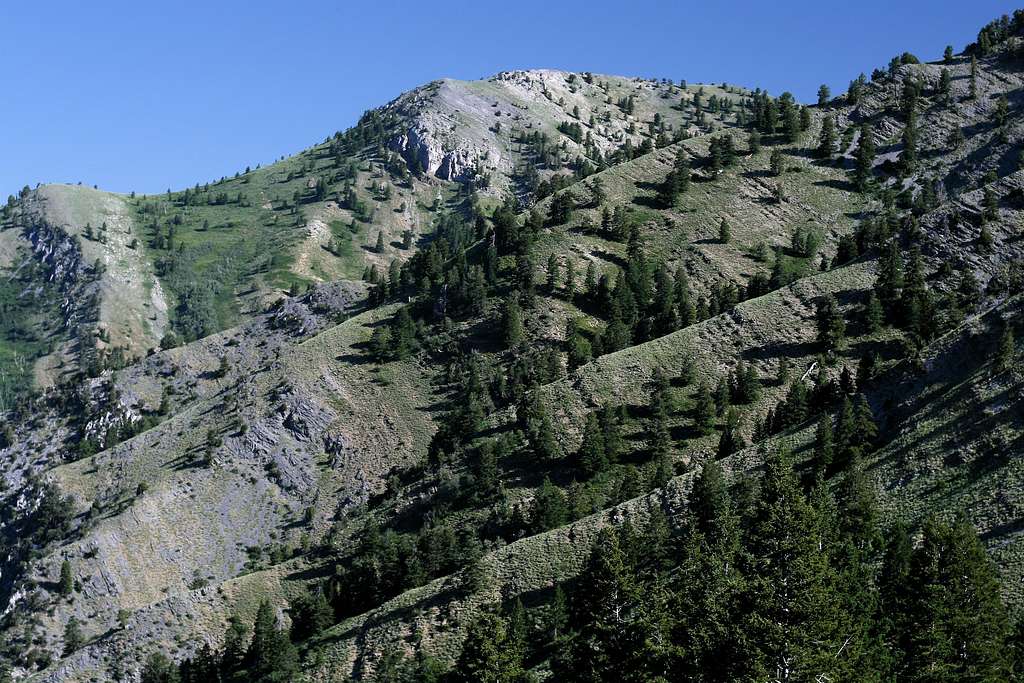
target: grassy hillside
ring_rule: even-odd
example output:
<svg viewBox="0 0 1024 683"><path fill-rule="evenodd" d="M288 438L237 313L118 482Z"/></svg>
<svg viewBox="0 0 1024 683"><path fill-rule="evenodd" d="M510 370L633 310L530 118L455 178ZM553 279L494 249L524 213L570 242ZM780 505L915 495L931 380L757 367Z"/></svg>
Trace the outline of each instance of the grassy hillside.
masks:
<svg viewBox="0 0 1024 683"><path fill-rule="evenodd" d="M287 160L167 195L122 197L78 187L42 186L5 210L0 239L0 305L10 312L0 357L26 377L27 358L47 392L4 408L3 580L5 657L37 681L92 680L138 671L153 651L181 661L224 646L231 616L250 626L264 600L295 641L304 680L383 680L402 665L451 667L477 621L495 612L505 625L521 600L532 628L519 664L545 677L583 641L578 623L562 638L545 636L559 594L579 595L594 541L661 519L680 544L692 541L691 489L710 461L722 464L748 549L766 499L755 487L780 447L793 453L798 504L825 518L861 473L875 493L880 534L899 520L919 532L931 517L965 516L998 567L1002 598L1014 613L1019 607L1019 380L1022 197L1019 39L1014 37L984 54L953 55L944 65L904 57L842 96L812 108L745 89L547 71L503 73L485 81L429 83L364 116L359 125ZM835 460L823 463L820 426L855 414L864 437L838 436ZM696 556L679 553L667 575L682 576ZM88 293L90 306L63 306L70 294ZM823 542L825 565L848 563Z"/></svg>

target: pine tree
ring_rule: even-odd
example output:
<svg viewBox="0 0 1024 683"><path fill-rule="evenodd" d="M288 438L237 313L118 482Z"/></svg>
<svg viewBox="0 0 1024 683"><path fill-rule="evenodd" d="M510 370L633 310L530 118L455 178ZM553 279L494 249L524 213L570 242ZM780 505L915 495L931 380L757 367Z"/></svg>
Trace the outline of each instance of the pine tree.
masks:
<svg viewBox="0 0 1024 683"><path fill-rule="evenodd" d="M995 569L973 528L962 520L951 526L931 518L924 525L922 542L912 555L909 584L911 588L908 622L913 625L905 657L907 680L918 681L1009 680L1006 642L1009 635L1009 623L999 590L999 583Z"/></svg>
<svg viewBox="0 0 1024 683"><path fill-rule="evenodd" d="M746 544L750 556L746 559L748 579L743 599L747 607L743 620L745 637L739 646L745 680L812 680L823 674L833 681L841 664L836 658L845 636L836 630L839 619L839 600L830 587L835 580L816 511L804 497L787 453L778 452L768 455L759 499L751 521Z"/></svg>
<svg viewBox="0 0 1024 683"><path fill-rule="evenodd" d="M535 534L564 525L568 518L568 510L564 493L549 480L546 476L535 496L532 525Z"/></svg>
<svg viewBox="0 0 1024 683"><path fill-rule="evenodd" d="M769 158L769 169L771 174L777 177L782 175L784 171L784 157L782 152L777 149L773 149Z"/></svg>
<svg viewBox="0 0 1024 683"><path fill-rule="evenodd" d="M596 412L591 412L587 416L584 428L582 441L577 456L581 468L586 476L592 476L606 469L608 465L608 458L605 450L604 433L597 416Z"/></svg>
<svg viewBox="0 0 1024 683"><path fill-rule="evenodd" d="M954 53L952 45L947 45L944 50L943 57L943 62L948 65L952 63L954 55Z"/></svg>
<svg viewBox="0 0 1024 683"><path fill-rule="evenodd" d="M815 473L820 476L824 476L830 471L834 456L834 438L832 418L828 413L822 413L816 429L813 460L813 468Z"/></svg>
<svg viewBox="0 0 1024 683"><path fill-rule="evenodd" d="M815 154L820 158L825 159L831 158L835 152L836 144L835 120L832 115L828 115L823 120L819 138L819 143Z"/></svg>
<svg viewBox="0 0 1024 683"><path fill-rule="evenodd" d="M714 425L717 412L715 401L710 388L707 384L702 383L698 388L694 401L693 414L694 425L698 432L703 435L710 434L714 429Z"/></svg>
<svg viewBox="0 0 1024 683"><path fill-rule="evenodd" d="M375 252L379 254L383 253L385 245L383 231L379 231L378 234L375 247Z"/></svg>
<svg viewBox="0 0 1024 683"><path fill-rule="evenodd" d="M506 302L503 318L503 340L507 348L511 349L515 349L522 345L525 339L525 333L522 316L522 312L517 298L511 295Z"/></svg>
<svg viewBox="0 0 1024 683"><path fill-rule="evenodd" d="M819 300L817 306L817 320L818 342L828 350L836 350L844 339L846 330L845 319L834 296L828 295Z"/></svg>
<svg viewBox="0 0 1024 683"><path fill-rule="evenodd" d="M873 129L869 123L861 124L857 148L855 154L854 181L858 191L863 192L867 189L873 175L872 171L876 154L873 138Z"/></svg>
<svg viewBox="0 0 1024 683"><path fill-rule="evenodd" d="M555 253L551 253L549 257L547 264L546 286L549 293L554 293L557 288L560 275L559 270L559 262Z"/></svg>
<svg viewBox="0 0 1024 683"><path fill-rule="evenodd" d="M556 680L599 682L615 678L629 665L638 646L633 623L640 599L638 588L629 569L615 530L606 527L599 532L588 560L580 576L574 597L571 622L575 633L568 645L565 655L554 662Z"/></svg>
<svg viewBox="0 0 1024 683"><path fill-rule="evenodd" d="M880 301L876 293L873 290L869 295L869 299L865 306L864 313L864 322L866 330L870 334L875 334L881 330L884 323L884 311Z"/></svg>
<svg viewBox="0 0 1024 683"><path fill-rule="evenodd" d="M759 131L754 127L750 132L748 138L748 147L751 154L757 154L761 148L761 136Z"/></svg>
<svg viewBox="0 0 1024 683"><path fill-rule="evenodd" d="M179 683L180 679L177 668L166 656L161 653L157 652L150 655L147 659L140 674L140 683Z"/></svg>
<svg viewBox="0 0 1024 683"><path fill-rule="evenodd" d="M246 653L245 661L250 680L269 683L288 681L293 673L297 672L298 662L298 655L286 632L278 628L275 613L269 602L265 600L260 603L254 622L252 639Z"/></svg>
<svg viewBox="0 0 1024 683"><path fill-rule="evenodd" d="M827 105L831 98L831 94L829 86L823 83L819 88L817 94L817 106L822 107Z"/></svg>
<svg viewBox="0 0 1024 683"><path fill-rule="evenodd" d="M723 216L719 225L718 236L719 234L719 242L723 244L728 244L731 240L731 228L725 217Z"/></svg>
<svg viewBox="0 0 1024 683"><path fill-rule="evenodd" d="M71 596L74 586L73 574L71 564L66 558L62 563L60 569L60 574L58 582L58 590L60 595L65 598Z"/></svg>
<svg viewBox="0 0 1024 683"><path fill-rule="evenodd" d="M290 605L289 610L291 617L291 637L298 642L317 635L334 623L334 614L323 590L317 589L299 595Z"/></svg>
<svg viewBox="0 0 1024 683"><path fill-rule="evenodd" d="M622 423L621 410L611 407L606 407L601 409L599 416L603 434L605 453L609 464L615 463L623 453L625 448L621 427Z"/></svg>
<svg viewBox="0 0 1024 683"><path fill-rule="evenodd" d="M469 683L514 683L521 680L525 674L522 663L523 652L521 643L510 633L508 625L499 615L484 611L470 625L452 676L453 681Z"/></svg>
<svg viewBox="0 0 1024 683"><path fill-rule="evenodd" d="M745 440L740 432L740 412L735 408L730 408L726 411L723 429L718 445L717 452L717 457L721 459L741 450L746 446Z"/></svg>
<svg viewBox="0 0 1024 683"><path fill-rule="evenodd" d="M899 159L899 166L900 170L904 176L909 175L916 169L918 155L917 152L917 114L912 105L907 114L907 118L901 138L902 149Z"/></svg>
<svg viewBox="0 0 1024 683"><path fill-rule="evenodd" d="M874 290L887 316L891 320L896 319L904 283L903 264L898 245L895 240L890 240L886 246L885 251L879 262L878 271Z"/></svg>
<svg viewBox="0 0 1024 683"><path fill-rule="evenodd" d="M79 620L73 614L68 620L65 625L63 636L63 656L67 656L79 649L84 645L84 637Z"/></svg>
<svg viewBox="0 0 1024 683"><path fill-rule="evenodd" d="M1007 321L1004 325L998 345L995 365L997 372L1004 372L1008 370L1012 367L1015 356L1015 344L1012 326Z"/></svg>

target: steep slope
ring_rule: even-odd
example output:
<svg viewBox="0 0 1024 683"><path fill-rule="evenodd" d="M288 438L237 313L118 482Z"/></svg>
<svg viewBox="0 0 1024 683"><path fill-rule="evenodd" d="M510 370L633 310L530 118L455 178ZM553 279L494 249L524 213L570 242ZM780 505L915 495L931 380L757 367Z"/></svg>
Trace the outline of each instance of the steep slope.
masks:
<svg viewBox="0 0 1024 683"><path fill-rule="evenodd" d="M6 651L33 680L60 681L136 675L147 653L162 650L178 661L223 644L229 616L251 622L260 600L271 600L282 624L295 620L303 595L329 595L332 627L303 639L305 680L373 679L396 651L455 661L470 622L498 602L543 606L579 573L599 528L663 511L676 532L685 526L684 500L700 463L719 458L736 482L759 467L767 449L787 444L803 463L813 458L814 421L859 393L883 434L863 460L889 522L966 511L1001 567L1007 600L1018 605L1020 504L1014 455L1020 445L1019 360L1001 369L984 357L1003 329L1020 329L1022 175L1013 164L1022 135L1020 66L1013 42L978 60L974 77L967 56L944 65L903 63L822 107L806 108L758 92L555 72L509 72L481 82L439 81L367 114L358 127L294 158L205 187L159 197L119 197L76 188L43 187L24 196L0 236L0 265L12 271L31 259L33 225L52 225L75 267L68 287L92 287L96 346L125 344L139 356L19 403L3 416L14 434L4 449L6 564L3 569ZM585 470L578 451L589 417L612 413L621 431L621 453L597 472ZM703 419L700 405L742 367L753 370L759 392L735 402L736 424L720 397ZM882 323L870 319L893 255L908 273ZM908 166L902 93L916 88L917 165ZM864 133L876 142L863 189L854 185ZM666 201L665 178L685 161L690 186ZM829 156L815 153L826 120L836 124L837 148ZM722 135L741 123L764 129L761 144L736 131L724 156ZM90 241L83 231L105 220L116 234ZM81 624L81 641L65 651L70 618ZM845 322L837 342L822 341L831 323ZM777 106L794 118L775 124L766 112ZM660 425L652 399L671 397ZM169 324L187 340L181 347L164 337ZM993 124L1003 94L1009 103L1004 122ZM722 451L725 432L747 445ZM939 87L943 68L952 75L949 97ZM53 528L54 534L25 534L31 525ZM158 291L171 314L158 317Z"/></svg>

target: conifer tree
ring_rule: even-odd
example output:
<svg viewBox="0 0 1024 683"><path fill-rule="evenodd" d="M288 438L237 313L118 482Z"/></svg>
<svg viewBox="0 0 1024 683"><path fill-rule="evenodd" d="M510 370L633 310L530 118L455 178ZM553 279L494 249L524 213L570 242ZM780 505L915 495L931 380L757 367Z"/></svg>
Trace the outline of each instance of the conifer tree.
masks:
<svg viewBox="0 0 1024 683"><path fill-rule="evenodd" d="M510 296L506 302L503 318L503 339L507 348L511 349L515 349L522 345L525 339L525 334L522 317L522 312L518 300L515 296Z"/></svg>
<svg viewBox="0 0 1024 683"><path fill-rule="evenodd" d="M999 342L996 357L995 367L998 372L1004 372L1010 369L1013 365L1015 354L1015 344L1012 326L1007 321L1004 326Z"/></svg>
<svg viewBox="0 0 1024 683"><path fill-rule="evenodd" d="M155 652L148 657L140 673L140 683L180 683L180 678L177 668L165 655L159 652Z"/></svg>
<svg viewBox="0 0 1024 683"><path fill-rule="evenodd" d="M825 84L822 84L817 91L817 106L822 107L827 105L831 98L831 94L829 86Z"/></svg>
<svg viewBox="0 0 1024 683"><path fill-rule="evenodd" d="M74 585L72 570L70 562L66 559L61 563L58 585L59 594L63 597L69 597L72 593Z"/></svg>
<svg viewBox="0 0 1024 683"><path fill-rule="evenodd" d="M817 306L817 320L818 342L828 350L835 350L841 344L845 337L846 327L843 315L834 296L828 295L819 300Z"/></svg>
<svg viewBox="0 0 1024 683"><path fill-rule="evenodd" d="M822 673L834 681L838 664L835 657L844 642L838 630L839 602L831 587L835 579L815 510L803 494L787 453L777 452L768 455L758 503L751 522L746 543L748 550L747 569L748 581L744 595L747 612L743 618L745 638L740 645L740 658L745 675L752 680L773 680L784 672L783 680L813 680Z"/></svg>
<svg viewBox="0 0 1024 683"><path fill-rule="evenodd" d="M547 262L546 285L549 293L554 293L557 288L560 276L558 259L555 253L551 253Z"/></svg>
<svg viewBox="0 0 1024 683"><path fill-rule="evenodd" d="M579 580L579 587L574 597L572 623L575 632L564 659L556 663L555 672L558 680L598 682L611 679L628 666L636 647L636 633L631 624L639 603L638 588L629 569L615 530L606 527L599 532L590 556Z"/></svg>
<svg viewBox="0 0 1024 683"><path fill-rule="evenodd" d="M962 520L951 526L931 517L924 525L922 543L913 553L910 569L911 596L908 619L913 625L906 653L905 668L908 680L1009 680L1006 642L1009 632L1009 623L1000 594L996 571L972 527Z"/></svg>
<svg viewBox="0 0 1024 683"><path fill-rule="evenodd" d="M706 435L711 433L714 429L715 418L717 414L716 404L710 388L707 384L702 383L698 388L694 401L693 416L694 426L700 434Z"/></svg>
<svg viewBox="0 0 1024 683"><path fill-rule="evenodd" d="M584 428L582 441L577 456L581 468L586 476L592 476L604 470L608 465L608 458L605 450L604 433L597 416L596 412L591 412L587 416Z"/></svg>
<svg viewBox="0 0 1024 683"><path fill-rule="evenodd" d="M813 469L817 476L824 476L830 471L834 456L834 439L832 417L826 412L820 416L816 430L813 459Z"/></svg>
<svg viewBox="0 0 1024 683"><path fill-rule="evenodd" d="M723 429L718 445L717 452L717 457L721 459L743 449L746 445L745 440L740 432L740 412L735 408L730 408L726 411Z"/></svg>
<svg viewBox="0 0 1024 683"><path fill-rule="evenodd" d="M522 644L510 633L508 625L499 615L485 611L480 614L470 625L452 676L453 681L469 683L512 683L522 680L525 674L522 663L523 651Z"/></svg>
<svg viewBox="0 0 1024 683"><path fill-rule="evenodd" d="M286 632L278 627L273 609L268 601L264 600L258 608L253 628L253 636L246 654L246 666L250 681L273 683L288 681L297 670L298 664L298 655Z"/></svg>
<svg viewBox="0 0 1024 683"><path fill-rule="evenodd" d="M864 322L866 330L870 334L874 334L881 330L884 323L884 311L876 293L872 291L866 304L864 310Z"/></svg>
<svg viewBox="0 0 1024 683"><path fill-rule="evenodd" d="M63 639L63 654L65 657L82 647L85 642L80 623L76 616L72 615L67 621L64 628Z"/></svg>
<svg viewBox="0 0 1024 683"><path fill-rule="evenodd" d="M890 239L879 262L878 271L874 291L886 313L887 318L891 320L897 319L898 309L904 284L903 265L898 245L895 240Z"/></svg>
<svg viewBox="0 0 1024 683"><path fill-rule="evenodd" d="M825 159L831 158L835 152L836 144L835 120L832 115L828 115L823 119L819 139L819 143L815 154L820 158Z"/></svg>
<svg viewBox="0 0 1024 683"><path fill-rule="evenodd" d="M720 223L718 232L719 240L722 244L728 244L731 240L731 229L729 224L725 217L723 216Z"/></svg>
<svg viewBox="0 0 1024 683"><path fill-rule="evenodd" d="M873 129L869 123L863 123L860 128L860 133L858 139L858 144L855 155L854 181L858 191L863 192L867 189L873 174L872 170L876 154L873 138Z"/></svg>

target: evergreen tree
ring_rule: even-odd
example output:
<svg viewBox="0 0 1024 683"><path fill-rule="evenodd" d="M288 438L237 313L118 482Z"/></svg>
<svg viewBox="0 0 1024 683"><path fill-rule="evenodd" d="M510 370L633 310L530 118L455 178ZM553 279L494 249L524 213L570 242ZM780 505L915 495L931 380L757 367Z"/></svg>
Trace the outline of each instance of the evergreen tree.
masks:
<svg viewBox="0 0 1024 683"><path fill-rule="evenodd" d="M1012 326L1007 321L1004 325L1000 338L997 350L995 366L998 372L1004 372L1008 370L1012 367L1015 356L1015 344Z"/></svg>
<svg viewBox="0 0 1024 683"><path fill-rule="evenodd" d="M640 593L614 530L605 527L599 533L585 567L580 576L573 606L571 622L575 633L569 642L564 655L556 660L554 668L557 680L596 682L619 679L623 672L633 668L632 679L638 680L636 668L642 670L647 667L637 660L642 644L638 639L636 624L639 609Z"/></svg>
<svg viewBox="0 0 1024 683"><path fill-rule="evenodd" d="M714 429L715 418L717 414L716 404L710 388L707 384L702 383L698 388L694 401L693 416L694 425L698 432L703 435L710 434Z"/></svg>
<svg viewBox="0 0 1024 683"><path fill-rule="evenodd" d="M254 622L253 636L246 654L246 666L250 680L269 683L288 682L299 666L297 651L285 632L277 627L276 615L268 600L260 603Z"/></svg>
<svg viewBox="0 0 1024 683"><path fill-rule="evenodd" d="M723 429L718 445L717 452L717 458L723 458L733 454L747 446L745 440L740 432L740 412L735 408L730 408L726 411Z"/></svg>
<svg viewBox="0 0 1024 683"><path fill-rule="evenodd" d="M867 189L873 175L872 171L876 154L873 138L873 129L869 123L863 123L860 128L860 133L858 139L858 144L855 155L854 181L858 191L863 192Z"/></svg>
<svg viewBox="0 0 1024 683"><path fill-rule="evenodd" d="M177 668L166 656L161 653L157 652L150 655L147 659L140 673L140 683L179 683L180 679Z"/></svg>
<svg viewBox="0 0 1024 683"><path fill-rule="evenodd" d="M561 490L557 487L546 477L537 491L535 496L532 525L534 533L538 533L564 525L568 519L568 510L565 496Z"/></svg>
<svg viewBox="0 0 1024 683"><path fill-rule="evenodd" d="M819 88L817 94L817 106L822 107L827 105L831 98L831 94L829 86L823 83Z"/></svg>
<svg viewBox="0 0 1024 683"><path fill-rule="evenodd" d="M834 437L832 419L828 413L822 413L816 429L813 459L813 468L816 475L822 476L827 474L831 468L834 456Z"/></svg>
<svg viewBox="0 0 1024 683"><path fill-rule="evenodd" d="M317 589L299 595L296 599L291 602L289 610L291 617L291 636L293 640L300 641L317 635L334 623L334 614L323 590Z"/></svg>
<svg viewBox="0 0 1024 683"><path fill-rule="evenodd" d="M845 338L846 327L844 317L834 296L828 295L819 300L817 304L817 320L818 342L828 350L836 350Z"/></svg>
<svg viewBox="0 0 1024 683"><path fill-rule="evenodd" d="M595 412L591 412L587 416L584 428L582 441L577 456L581 468L586 476L592 476L606 469L608 465L608 459L605 449L604 432Z"/></svg>
<svg viewBox="0 0 1024 683"><path fill-rule="evenodd" d="M874 291L889 319L896 319L904 283L903 264L898 245L895 240L890 240L879 262L878 271Z"/></svg>
<svg viewBox="0 0 1024 683"><path fill-rule="evenodd" d="M866 330L870 334L875 334L881 330L884 323L884 311L880 301L876 293L873 290L869 295L869 299L865 306L864 313L864 322Z"/></svg>
<svg viewBox="0 0 1024 683"><path fill-rule="evenodd" d="M66 622L63 635L63 656L67 656L79 649L83 646L85 641L79 620L73 614Z"/></svg>
<svg viewBox="0 0 1024 683"><path fill-rule="evenodd" d="M59 594L63 597L67 597L71 596L74 587L74 583L71 565L69 561L66 559L61 562L59 581L58 579L58 588Z"/></svg>
<svg viewBox="0 0 1024 683"><path fill-rule="evenodd" d="M963 520L951 526L931 518L924 525L922 542L912 555L909 584L911 592L908 621L913 624L905 660L906 681L1009 680L1006 643L1009 632L1009 622L1001 599L996 571L972 528Z"/></svg>
<svg viewBox="0 0 1024 683"><path fill-rule="evenodd" d="M784 157L782 152L775 148L771 153L769 160L769 170L772 175L777 177L782 175L784 171Z"/></svg>
<svg viewBox="0 0 1024 683"><path fill-rule="evenodd" d="M510 632L509 625L499 615L484 611L470 625L451 678L456 682L475 683L516 683L524 679L525 673L522 662L523 654L523 644Z"/></svg>
<svg viewBox="0 0 1024 683"><path fill-rule="evenodd" d="M719 225L719 229L718 233L720 242L727 245L731 240L731 228L725 217L723 216Z"/></svg>
<svg viewBox="0 0 1024 683"><path fill-rule="evenodd" d="M507 348L512 349L517 349L525 342L525 333L522 316L522 312L517 298L511 295L506 302L503 318L503 340Z"/></svg>
<svg viewBox="0 0 1024 683"><path fill-rule="evenodd" d="M828 115L823 120L819 138L819 143L815 154L820 158L825 159L831 158L835 152L836 144L836 140L835 121L833 115Z"/></svg>
<svg viewBox="0 0 1024 683"><path fill-rule="evenodd" d="M745 637L740 644L740 658L747 680L813 680L823 675L834 681L843 661L836 659L841 650L843 634L838 632L839 600L830 588L835 579L816 512L804 496L787 454L778 452L768 455L759 500L751 521L746 544L750 556L746 559L748 580L743 600L745 607L743 621Z"/></svg>
<svg viewBox="0 0 1024 683"><path fill-rule="evenodd" d="M560 275L559 270L559 264L558 259L555 253L551 253L547 263L547 274L546 285L549 293L554 293L557 288Z"/></svg>
<svg viewBox="0 0 1024 683"><path fill-rule="evenodd" d="M379 231L378 234L375 247L375 252L379 254L383 253L385 245L383 231Z"/></svg>

